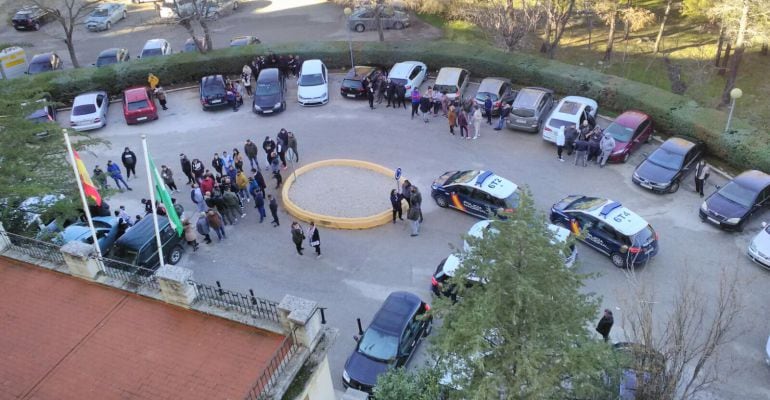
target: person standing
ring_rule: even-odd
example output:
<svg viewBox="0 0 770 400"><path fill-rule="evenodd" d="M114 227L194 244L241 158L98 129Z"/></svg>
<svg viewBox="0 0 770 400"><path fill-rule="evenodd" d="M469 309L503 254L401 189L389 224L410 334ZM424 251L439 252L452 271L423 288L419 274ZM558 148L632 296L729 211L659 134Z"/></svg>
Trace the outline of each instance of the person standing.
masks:
<svg viewBox="0 0 770 400"><path fill-rule="evenodd" d="M363 87L366 93L366 94L370 109L375 109L374 105L375 93L375 83L371 81L367 76L362 82Z"/></svg>
<svg viewBox="0 0 770 400"><path fill-rule="evenodd" d="M222 175L224 164L224 160L220 157L218 153L215 153L211 163L212 166L219 175Z"/></svg>
<svg viewBox="0 0 770 400"><path fill-rule="evenodd" d="M134 152L129 149L127 146L121 156L121 160L127 173L126 178L127 180L130 179L131 174L133 173L136 180L136 176L135 167L137 162L137 158Z"/></svg>
<svg viewBox="0 0 770 400"><path fill-rule="evenodd" d="M249 160L251 168L255 168L259 169L258 158L257 160L258 150L258 146L249 139L247 139L244 148L244 152Z"/></svg>
<svg viewBox="0 0 770 400"><path fill-rule="evenodd" d="M380 74L377 79L376 92L377 100L377 104L381 104L385 95L387 89L387 85L385 76L384 74ZM388 104L390 104L390 101L388 101Z"/></svg>
<svg viewBox="0 0 770 400"><path fill-rule="evenodd" d="M276 143L268 136L266 136L264 140L262 145L263 149L265 152L267 163L266 170L269 169L271 164L272 158L271 158L276 147Z"/></svg>
<svg viewBox="0 0 770 400"><path fill-rule="evenodd" d="M314 247L316 252L316 258L321 258L320 235L318 230L314 222L315 221L311 221L308 229L307 236L309 236L309 242L310 246Z"/></svg>
<svg viewBox="0 0 770 400"><path fill-rule="evenodd" d="M251 97L252 95L251 81L252 71L250 66L246 65L243 65L241 79L243 81L243 85L248 96Z"/></svg>
<svg viewBox="0 0 770 400"><path fill-rule="evenodd" d="M613 314L609 309L605 309L604 314L598 323L596 329L597 332L601 334L606 343L609 339L609 335L614 322Z"/></svg>
<svg viewBox="0 0 770 400"><path fill-rule="evenodd" d="M203 177L205 170L203 163L198 159L197 158L192 160L191 164L192 170L192 172L195 178L195 181L200 182L200 180L204 178Z"/></svg>
<svg viewBox="0 0 770 400"><path fill-rule="evenodd" d="M157 86L154 90L155 97L157 98L162 108L162 110L167 110L167 102L166 93L162 86Z"/></svg>
<svg viewBox="0 0 770 400"><path fill-rule="evenodd" d="M419 107L421 99L421 95L418 88L414 88L411 93L411 104L412 108L411 115L411 119L413 119L415 115L415 114L419 114Z"/></svg>
<svg viewBox="0 0 770 400"><path fill-rule="evenodd" d="M297 140L293 132L288 132L288 148L292 150L294 157L294 162L298 162L299 158L298 159Z"/></svg>
<svg viewBox="0 0 770 400"><path fill-rule="evenodd" d="M192 201L196 206L199 212L206 211L207 207L202 191L197 183L193 183L190 195Z"/></svg>
<svg viewBox="0 0 770 400"><path fill-rule="evenodd" d="M615 140L609 132L605 132L600 142L601 155L600 158L600 167L604 167L616 145Z"/></svg>
<svg viewBox="0 0 770 400"><path fill-rule="evenodd" d="M282 166L283 170L287 168L286 157L286 153L288 149L288 131L283 128L278 133L276 142L277 144L276 151L278 154L281 161Z"/></svg>
<svg viewBox="0 0 770 400"><path fill-rule="evenodd" d="M237 223L239 214L242 219L246 214L241 212L241 204L237 195L233 191L229 190L224 190L222 197L225 204L225 212L229 214L230 225L233 225ZM224 217L227 219L228 217Z"/></svg>
<svg viewBox="0 0 770 400"><path fill-rule="evenodd" d="M163 165L162 164L161 171L161 177L166 185L168 186L168 188L175 192L179 192L173 178L173 173L167 166Z"/></svg>
<svg viewBox="0 0 770 400"><path fill-rule="evenodd" d="M302 244L305 239L305 235L300 224L298 222L294 221L291 226L291 236L296 248L297 253L301 256L304 249L302 246Z"/></svg>
<svg viewBox="0 0 770 400"><path fill-rule="evenodd" d="M109 187L107 180L107 176L101 168L97 164L92 173L92 178L94 182L98 185L99 189L108 189Z"/></svg>
<svg viewBox="0 0 770 400"><path fill-rule="evenodd" d="M223 167L226 173L230 168L234 166L234 160L232 156L233 155L230 155L225 151L222 152L222 157Z"/></svg>
<svg viewBox="0 0 770 400"><path fill-rule="evenodd" d="M455 135L454 128L456 126L457 120L457 116L456 111L454 106L449 106L449 110L447 114L448 121L449 125L450 134Z"/></svg>
<svg viewBox="0 0 770 400"><path fill-rule="evenodd" d="M488 94L484 102L484 108L488 124L492 126L492 111L493 103L490 96Z"/></svg>
<svg viewBox="0 0 770 400"><path fill-rule="evenodd" d="M241 202L245 201L248 202L250 201L250 198L248 197L247 190L249 184L249 180L243 171L238 171L236 176L235 183L236 187L237 185L238 192Z"/></svg>
<svg viewBox="0 0 770 400"><path fill-rule="evenodd" d="M280 226L279 218L278 213L278 207L277 202L275 198L272 194L268 194L269 206L273 220L271 222L274 228Z"/></svg>
<svg viewBox="0 0 770 400"><path fill-rule="evenodd" d="M396 92L395 83L388 79L386 85L385 90L385 94L387 101L386 109L392 105L394 109L396 106Z"/></svg>
<svg viewBox="0 0 770 400"><path fill-rule="evenodd" d="M406 90L404 85L402 84L397 84L395 90L396 97L397 101L397 107L399 107L403 106L404 109L408 108L407 107L405 100L406 96Z"/></svg>
<svg viewBox="0 0 770 400"><path fill-rule="evenodd" d="M259 223L263 223L264 219L266 218L265 203L262 190L254 190L253 195L255 202L255 206L258 210L259 216Z"/></svg>
<svg viewBox="0 0 770 400"><path fill-rule="evenodd" d="M206 219L208 224L211 229L213 229L217 236L220 242L223 238L226 239L226 234L224 228L224 224L222 216L219 212L214 209L209 209L206 214Z"/></svg>
<svg viewBox="0 0 770 400"><path fill-rule="evenodd" d="M574 142L574 148L576 156L575 157L575 163L576 167L580 162L585 168L587 165L587 155L589 146L587 141L580 139Z"/></svg>
<svg viewBox="0 0 770 400"><path fill-rule="evenodd" d="M273 152L271 165L273 176L276 181L276 185L275 190L279 189L282 183L281 169L280 164L279 158L276 156L275 152Z"/></svg>
<svg viewBox="0 0 770 400"><path fill-rule="evenodd" d="M392 207L392 221L395 225L397 215L399 220L403 220L402 213L401 197L399 193L398 193L396 189L392 189L390 193L390 200Z"/></svg>
<svg viewBox="0 0 770 400"><path fill-rule="evenodd" d="M429 98L427 94L421 98L420 103L420 113L421 113L423 117L424 123L428 123L432 105L430 97Z"/></svg>
<svg viewBox="0 0 770 400"><path fill-rule="evenodd" d="M195 182L192 171L192 164L185 154L180 154L180 164L183 172L188 179L187 184L191 184Z"/></svg>
<svg viewBox="0 0 770 400"><path fill-rule="evenodd" d="M415 186L411 186L410 189L409 204L410 207L406 217L411 221L411 236L413 237L418 236L419 232L420 225L422 217L421 208L421 196L419 192Z"/></svg>
<svg viewBox="0 0 770 400"><path fill-rule="evenodd" d="M263 176L259 170L254 168L252 169L253 177L262 192L265 192L266 188L267 188L265 180Z"/></svg>
<svg viewBox="0 0 770 400"><path fill-rule="evenodd" d="M442 97L443 97L442 93L438 90L434 88L432 97L433 111L433 117L439 116L438 115L438 114L442 107Z"/></svg>
<svg viewBox="0 0 770 400"><path fill-rule="evenodd" d="M468 140L470 140L470 136L468 130L468 119L465 111L461 108L459 111L458 116L458 123L460 130L460 134L461 138L465 137Z"/></svg>
<svg viewBox="0 0 770 400"><path fill-rule="evenodd" d="M483 116L480 108L476 106L472 117L474 129L474 135L471 139L478 139L480 136L480 129L483 118Z"/></svg>
<svg viewBox="0 0 770 400"><path fill-rule="evenodd" d="M574 151L574 144L578 137L579 133L577 129L575 124L570 124L565 130L565 146L567 150L567 156L572 155Z"/></svg>
<svg viewBox="0 0 770 400"><path fill-rule="evenodd" d="M123 190L120 186L120 182L130 191L132 190L123 178L119 166L108 159L107 168L107 173L112 177L115 182L116 187L122 192Z"/></svg>
<svg viewBox="0 0 770 400"><path fill-rule="evenodd" d="M498 123L494 130L501 130L504 126L505 122L507 118L510 114L511 109L511 105L507 103L501 102L501 105L499 111L499 118Z"/></svg>
<svg viewBox="0 0 770 400"><path fill-rule="evenodd" d="M564 162L562 155L565 143L565 134L563 126L560 126L556 131L556 136L555 141L557 148L557 156L559 160L559 161Z"/></svg>
<svg viewBox="0 0 770 400"><path fill-rule="evenodd" d="M199 234L204 237L204 242L209 245L212 241L210 237L210 227L208 223L205 211L201 211L198 219L196 222L196 229Z"/></svg>
<svg viewBox="0 0 770 400"><path fill-rule="evenodd" d="M704 197L704 187L705 181L709 178L710 174L710 168L708 164L704 160L700 160L696 166L694 178L695 178L695 192L699 193L700 197Z"/></svg>
<svg viewBox="0 0 770 400"><path fill-rule="evenodd" d="M185 241L192 247L194 252L197 251L198 247L196 232L196 227L193 227L192 223L190 222L188 218L184 218L182 222Z"/></svg>

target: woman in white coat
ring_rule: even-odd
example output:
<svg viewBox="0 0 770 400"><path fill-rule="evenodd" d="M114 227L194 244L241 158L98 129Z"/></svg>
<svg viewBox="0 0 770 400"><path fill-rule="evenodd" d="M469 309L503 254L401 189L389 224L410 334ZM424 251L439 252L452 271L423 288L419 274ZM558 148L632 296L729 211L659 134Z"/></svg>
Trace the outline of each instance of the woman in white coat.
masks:
<svg viewBox="0 0 770 400"><path fill-rule="evenodd" d="M564 127L562 126L556 130L556 137L557 155L558 159L562 162L564 162L564 160L562 156L563 149L565 144L565 138Z"/></svg>
<svg viewBox="0 0 770 400"><path fill-rule="evenodd" d="M472 115L472 121L474 128L474 135L472 139L476 139L481 136L480 135L480 129L483 119L483 115L481 110L479 107L475 107L475 109Z"/></svg>

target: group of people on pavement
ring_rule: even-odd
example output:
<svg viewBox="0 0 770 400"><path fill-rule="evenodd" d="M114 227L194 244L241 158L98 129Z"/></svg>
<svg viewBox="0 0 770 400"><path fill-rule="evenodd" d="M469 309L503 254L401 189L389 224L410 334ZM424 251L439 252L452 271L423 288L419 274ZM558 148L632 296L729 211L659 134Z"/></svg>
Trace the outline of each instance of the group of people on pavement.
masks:
<svg viewBox="0 0 770 400"><path fill-rule="evenodd" d="M608 132L604 131L594 123L593 126L588 120L584 120L579 128L574 124L559 127L556 131L555 141L557 149L557 158L564 163L563 153L566 148L567 156L575 155L574 165L581 165L586 167L588 163L593 161L601 167L604 167L615 149L616 142L613 136Z"/></svg>

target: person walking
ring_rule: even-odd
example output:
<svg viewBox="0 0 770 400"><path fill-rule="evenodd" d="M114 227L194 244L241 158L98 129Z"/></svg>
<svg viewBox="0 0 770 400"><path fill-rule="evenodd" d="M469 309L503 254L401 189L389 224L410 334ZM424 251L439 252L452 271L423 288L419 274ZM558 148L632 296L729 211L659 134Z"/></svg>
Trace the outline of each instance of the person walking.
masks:
<svg viewBox="0 0 770 400"><path fill-rule="evenodd" d="M611 329L614 323L613 313L609 309L605 309L602 317L598 323L596 327L596 331L601 334L605 342L608 342Z"/></svg>
<svg viewBox="0 0 770 400"><path fill-rule="evenodd" d="M161 171L161 177L166 185L170 189L174 192L179 192L179 191L174 181L173 177L173 173L167 166L163 165L162 164Z"/></svg>
<svg viewBox="0 0 770 400"><path fill-rule="evenodd" d="M274 151L273 154L271 165L273 176L276 181L276 185L275 190L279 189L282 183L281 169L280 164L279 158L276 155Z"/></svg>
<svg viewBox="0 0 770 400"><path fill-rule="evenodd" d="M601 155L600 158L600 167L604 167L610 156L615 147L616 143L612 136L609 132L605 132L600 142Z"/></svg>
<svg viewBox="0 0 770 400"><path fill-rule="evenodd" d="M705 181L709 178L710 174L710 168L708 164L704 160L700 160L696 166L695 171L694 180L695 178L695 192L699 193L700 197L704 197L704 187Z"/></svg>
<svg viewBox="0 0 770 400"><path fill-rule="evenodd" d="M234 167L234 161L233 156L228 154L227 151L222 151L222 156L223 168L227 173L231 167Z"/></svg>
<svg viewBox="0 0 770 400"><path fill-rule="evenodd" d="M470 140L470 136L468 130L468 119L465 111L461 108L459 111L458 116L458 124L460 128L460 136L461 138L465 137L468 140Z"/></svg>
<svg viewBox="0 0 770 400"><path fill-rule="evenodd" d="M241 79L246 92L249 97L252 97L251 79L252 73L251 67L247 65L244 65L242 69Z"/></svg>
<svg viewBox="0 0 770 400"><path fill-rule="evenodd" d="M476 106L472 117L474 129L474 135L471 139L478 139L480 136L480 132L481 124L483 120L483 116L480 108Z"/></svg>
<svg viewBox="0 0 770 400"><path fill-rule="evenodd" d="M298 222L294 221L291 226L291 234L292 240L295 245L297 253L301 256L304 249L302 246L302 244L305 239L305 235L301 226Z"/></svg>
<svg viewBox="0 0 770 400"><path fill-rule="evenodd" d="M565 136L564 127L562 126L556 130L556 136L555 141L557 148L557 156L559 160L559 161L564 162L562 155L565 143Z"/></svg>
<svg viewBox="0 0 770 400"><path fill-rule="evenodd" d="M272 194L268 194L267 199L268 197L269 203L269 208L273 219L271 222L274 228L280 226L279 218L278 213L278 207L277 202L275 198Z"/></svg>
<svg viewBox="0 0 770 400"><path fill-rule="evenodd" d="M251 168L255 168L259 169L258 158L257 160L258 150L258 146L249 139L247 139L244 148L244 152L249 160Z"/></svg>
<svg viewBox="0 0 770 400"><path fill-rule="evenodd" d="M511 110L511 105L507 103L502 103L501 101L501 106L499 112L499 116L498 123L494 130L501 130L504 126L506 120L510 114Z"/></svg>
<svg viewBox="0 0 770 400"><path fill-rule="evenodd" d="M421 99L421 95L418 88L414 88L411 93L411 104L412 108L411 115L411 119L414 119L415 114L419 114L419 107Z"/></svg>
<svg viewBox="0 0 770 400"><path fill-rule="evenodd" d="M180 154L180 164L183 172L188 179L186 184L189 185L195 182L192 170L192 164L185 154Z"/></svg>
<svg viewBox="0 0 770 400"><path fill-rule="evenodd" d="M205 169L204 164L198 159L196 158L191 161L192 172L195 178L195 181L200 182L203 178L203 174L204 176Z"/></svg>
<svg viewBox="0 0 770 400"><path fill-rule="evenodd" d="M589 145L587 141L580 139L574 142L575 158L575 163L576 167L580 162L585 168L587 165L587 156Z"/></svg>
<svg viewBox="0 0 770 400"><path fill-rule="evenodd" d="M110 176L115 182L116 187L123 193L123 189L121 189L120 183L122 183L129 191L133 190L131 189L123 178L119 166L108 159L107 168L107 172Z"/></svg>
<svg viewBox="0 0 770 400"><path fill-rule="evenodd" d="M316 252L316 258L321 258L320 235L314 221L311 221L308 229L307 234L310 246L314 247Z"/></svg>
<svg viewBox="0 0 770 400"><path fill-rule="evenodd" d="M399 193L398 193L396 189L392 189L390 193L390 200L392 207L392 221L395 225L397 215L399 220L403 220L402 213L401 197Z"/></svg>
<svg viewBox="0 0 770 400"><path fill-rule="evenodd" d="M198 219L196 222L196 229L199 234L204 237L204 242L209 245L212 241L210 235L210 227L207 220L207 216L205 211L200 211Z"/></svg>
<svg viewBox="0 0 770 400"><path fill-rule="evenodd" d="M218 153L214 153L214 156L211 163L212 166L219 175L222 175L223 171L224 164L224 160L220 157Z"/></svg>
<svg viewBox="0 0 770 400"><path fill-rule="evenodd" d="M248 197L247 190L249 184L249 180L243 171L238 171L236 177L235 182L241 202L245 201L248 202L250 201L250 198Z"/></svg>
<svg viewBox="0 0 770 400"><path fill-rule="evenodd" d="M454 128L456 126L457 122L457 116L456 111L454 106L449 106L449 109L447 115L448 122L449 126L450 134L455 135Z"/></svg>
<svg viewBox="0 0 770 400"><path fill-rule="evenodd" d="M167 110L167 102L166 93L162 86L157 86L154 90L154 94L155 96L158 100L162 108L162 110Z"/></svg>
<svg viewBox="0 0 770 400"><path fill-rule="evenodd" d="M133 172L135 179L137 178L135 168L137 162L137 158L134 152L129 149L127 146L121 156L121 160L126 170L126 179L129 180Z"/></svg>
<svg viewBox="0 0 770 400"><path fill-rule="evenodd" d="M411 221L411 234L410 236L414 237L419 235L419 230L421 222L422 215L421 208L421 196L419 192L415 186L411 186L410 189L409 204L410 207L406 217Z"/></svg>
<svg viewBox="0 0 770 400"><path fill-rule="evenodd" d="M92 178L94 182L98 185L99 189L108 189L109 187L107 180L107 176L104 172L99 165L96 165L92 173Z"/></svg>
<svg viewBox="0 0 770 400"><path fill-rule="evenodd" d="M486 116L488 125L492 125L492 111L493 103L491 99L491 96L487 95L485 100L484 103L484 109Z"/></svg>
<svg viewBox="0 0 770 400"><path fill-rule="evenodd" d="M420 99L420 112L422 115L425 124L429 122L429 117L431 112L432 104L430 97L429 98L427 94Z"/></svg>
<svg viewBox="0 0 770 400"><path fill-rule="evenodd" d="M286 157L286 153L288 149L288 131L283 128L278 132L276 143L277 143L276 150L278 154L281 161L282 166L283 170L287 168Z"/></svg>
<svg viewBox="0 0 770 400"><path fill-rule="evenodd" d="M258 210L259 216L259 223L263 223L264 219L266 218L265 203L263 193L261 190L255 190L253 195L255 202L255 206Z"/></svg>
<svg viewBox="0 0 770 400"><path fill-rule="evenodd" d="M191 201L195 204L198 211L201 212L206 211L207 207L202 191L197 183L193 183L190 195Z"/></svg>
<svg viewBox="0 0 770 400"><path fill-rule="evenodd" d="M217 236L220 242L223 238L226 239L226 235L222 216L217 210L213 209L209 209L206 213L206 219L208 224L211 229L213 229Z"/></svg>
<svg viewBox="0 0 770 400"><path fill-rule="evenodd" d="M276 147L276 143L268 136L266 136L263 142L262 146L266 156L267 163L266 170L270 169L272 158L271 158L274 153Z"/></svg>
<svg viewBox="0 0 770 400"><path fill-rule="evenodd" d="M297 146L297 140L293 132L288 132L288 147L292 152L294 156L294 162L298 162L299 160Z"/></svg>
<svg viewBox="0 0 770 400"><path fill-rule="evenodd" d="M182 222L184 237L187 244L193 247L193 252L197 251L198 247L196 231L197 224L195 228L186 216Z"/></svg>

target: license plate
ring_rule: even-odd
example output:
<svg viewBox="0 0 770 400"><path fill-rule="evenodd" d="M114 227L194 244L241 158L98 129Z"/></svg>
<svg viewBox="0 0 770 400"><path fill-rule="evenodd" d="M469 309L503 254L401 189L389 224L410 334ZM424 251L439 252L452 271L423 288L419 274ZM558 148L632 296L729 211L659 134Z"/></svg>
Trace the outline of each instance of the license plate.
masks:
<svg viewBox="0 0 770 400"><path fill-rule="evenodd" d="M274 111L272 110L263 110L263 113L271 113Z"/></svg>
<svg viewBox="0 0 770 400"><path fill-rule="evenodd" d="M516 119L516 122L520 124L525 124L526 122L526 120L518 119Z"/></svg>
<svg viewBox="0 0 770 400"><path fill-rule="evenodd" d="M213 104L217 104L222 102L222 100L220 99L215 99L217 100L212 100L211 103Z"/></svg>
<svg viewBox="0 0 770 400"><path fill-rule="evenodd" d="M357 97L353 94L347 94L346 96L350 98L354 98Z"/></svg>
<svg viewBox="0 0 770 400"><path fill-rule="evenodd" d="M147 119L146 115L145 117L141 117L137 118L137 121L143 121L147 120Z"/></svg>
<svg viewBox="0 0 770 400"><path fill-rule="evenodd" d="M711 217L707 217L708 220L713 223L719 225L720 223L719 221Z"/></svg>
<svg viewBox="0 0 770 400"><path fill-rule="evenodd" d="M652 186L648 183L641 182L640 185L641 187L649 189L652 189Z"/></svg>

